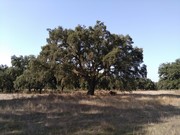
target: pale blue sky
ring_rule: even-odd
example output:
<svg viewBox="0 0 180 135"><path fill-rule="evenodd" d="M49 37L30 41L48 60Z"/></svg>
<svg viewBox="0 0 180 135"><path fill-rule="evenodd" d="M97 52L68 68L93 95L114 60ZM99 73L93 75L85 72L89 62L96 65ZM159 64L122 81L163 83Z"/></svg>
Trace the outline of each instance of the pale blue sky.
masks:
<svg viewBox="0 0 180 135"><path fill-rule="evenodd" d="M104 22L110 32L118 34L128 34L133 38L134 46L142 47L144 51L144 62L147 66L148 72L148 77L154 81L158 81L158 68L161 63L176 61L174 60L180 57L180 0L0 0L0 64L6 64L10 65L10 57L13 55L27 55L31 54L38 55L41 50L41 46L46 45L46 39L48 36L47 27L52 29L58 26L62 26L65 28L73 28L79 24L89 26L95 24L97 19Z"/></svg>

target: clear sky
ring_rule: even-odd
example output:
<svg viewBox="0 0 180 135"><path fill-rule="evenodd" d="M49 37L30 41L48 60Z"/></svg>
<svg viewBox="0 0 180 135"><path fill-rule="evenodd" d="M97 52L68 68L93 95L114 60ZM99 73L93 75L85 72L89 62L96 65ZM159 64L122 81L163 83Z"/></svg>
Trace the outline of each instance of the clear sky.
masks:
<svg viewBox="0 0 180 135"><path fill-rule="evenodd" d="M148 72L148 77L154 81L158 81L158 68L161 63L172 62L176 60L174 59L180 58L180 0L0 0L0 64L6 64L10 66L10 59L12 55L29 55L31 54L38 55L41 50L41 46L46 45L46 39L48 36L47 27L52 29L58 26L62 26L65 28L73 28L79 24L87 26L94 25L97 19L104 22L110 32L118 34L129 34L133 39L134 45L143 48L144 52L144 62L147 66Z"/></svg>

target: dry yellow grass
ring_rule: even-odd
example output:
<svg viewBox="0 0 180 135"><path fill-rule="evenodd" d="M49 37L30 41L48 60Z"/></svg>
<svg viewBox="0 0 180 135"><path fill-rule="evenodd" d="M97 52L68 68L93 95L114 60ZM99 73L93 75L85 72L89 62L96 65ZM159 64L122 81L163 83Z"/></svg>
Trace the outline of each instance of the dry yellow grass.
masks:
<svg viewBox="0 0 180 135"><path fill-rule="evenodd" d="M143 134L152 135L166 135L164 134L173 135L180 135L180 91L136 91L131 93L125 92L120 92L115 96L111 96L105 91L96 91L95 96L87 96L85 92L80 91L66 94L44 94L40 95L36 94L0 94L0 134L5 135L32 135L82 135L131 135L139 135Z"/></svg>

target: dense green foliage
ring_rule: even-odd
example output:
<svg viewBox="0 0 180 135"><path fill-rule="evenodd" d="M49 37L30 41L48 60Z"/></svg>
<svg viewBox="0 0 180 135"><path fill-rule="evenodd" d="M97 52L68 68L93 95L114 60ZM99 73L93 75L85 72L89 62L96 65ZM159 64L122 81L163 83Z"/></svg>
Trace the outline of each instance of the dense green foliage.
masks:
<svg viewBox="0 0 180 135"><path fill-rule="evenodd" d="M94 26L87 27L78 25L75 29L64 29L63 27L59 27L54 29L48 29L49 35L47 39L47 44L43 46L41 52L37 57L33 56L18 56L20 57L12 56L11 61L13 67L9 67L1 65L0 68L0 88L2 91L5 90L10 92L13 90L22 90L27 89L30 93L32 89L40 92L44 89L51 89L53 90L60 89L63 91L64 88L73 89L88 89L88 94L93 96L95 88L102 89L118 89L122 90L149 89L155 89L155 84L151 80L146 78L147 73L146 69L146 65L143 64L143 50L137 47L133 47L133 43L132 38L128 35L119 35L110 33L106 28L103 22L98 21Z"/></svg>
<svg viewBox="0 0 180 135"><path fill-rule="evenodd" d="M158 85L158 89L180 89L180 59L178 59L174 62L170 63L164 63L160 65L158 73L159 73L160 81L159 79Z"/></svg>
<svg viewBox="0 0 180 135"><path fill-rule="evenodd" d="M35 57L30 55L31 56L23 56L25 57L21 56L17 57L15 55L11 57L11 62L12 66L10 67L9 67L5 65L0 65L0 87L1 91L7 90L5 91L9 92L13 92L11 91L15 90L16 86L19 86L21 82L22 85L24 85L24 83L22 81L18 80L19 76L21 76L27 68L27 67L29 63L32 58L36 58Z"/></svg>
<svg viewBox="0 0 180 135"><path fill-rule="evenodd" d="M70 80L75 78L79 78L83 80L86 84L88 89L88 94L92 95L94 94L94 90L97 85L104 76L112 77L123 82L123 86L124 84L127 89L127 86L132 86L128 83L132 83L135 79L140 78L146 77L146 66L144 65L141 66L143 59L142 49L132 46L133 42L131 37L128 34L127 36L112 34L107 30L105 25L98 20L94 27L77 26L74 30L70 29L64 29L60 27L53 29L49 29L49 38L47 38L48 44L43 47L41 52L38 58L41 62L45 63L55 78L59 81L70 75Z"/></svg>

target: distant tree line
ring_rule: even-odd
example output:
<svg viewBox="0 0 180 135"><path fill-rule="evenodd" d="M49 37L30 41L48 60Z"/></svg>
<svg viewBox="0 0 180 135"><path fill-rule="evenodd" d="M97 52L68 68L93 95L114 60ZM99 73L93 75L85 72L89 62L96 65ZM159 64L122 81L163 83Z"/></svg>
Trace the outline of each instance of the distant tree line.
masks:
<svg viewBox="0 0 180 135"><path fill-rule="evenodd" d="M157 84L147 78L147 73L146 66L143 62L143 50L137 47L133 47L133 43L132 38L128 35L119 35L111 33L107 30L103 22L97 21L94 26L87 27L78 25L75 29L64 29L62 26L54 29L48 29L49 35L47 39L47 43L42 49L38 56L28 55L30 56L12 56L11 59L12 66L10 67L3 65L0 66L0 90L3 92L12 92L26 90L30 92L35 91L41 92L45 89L56 91L57 90L72 89L87 89L87 94L92 95L94 94L95 89L104 89L108 90L112 89L121 90L134 90L138 89L149 90L153 90L159 88L168 89L179 88L179 73L180 72L177 64L179 60L174 63L161 65L159 69L160 80ZM171 87L165 87L167 78L169 81L177 80ZM174 71L164 70L167 68L173 69L167 66L174 66ZM167 75L171 72L171 76ZM164 73L168 71L168 74ZM172 72L178 72L177 74Z"/></svg>

